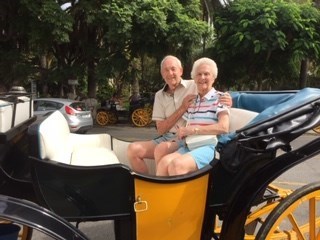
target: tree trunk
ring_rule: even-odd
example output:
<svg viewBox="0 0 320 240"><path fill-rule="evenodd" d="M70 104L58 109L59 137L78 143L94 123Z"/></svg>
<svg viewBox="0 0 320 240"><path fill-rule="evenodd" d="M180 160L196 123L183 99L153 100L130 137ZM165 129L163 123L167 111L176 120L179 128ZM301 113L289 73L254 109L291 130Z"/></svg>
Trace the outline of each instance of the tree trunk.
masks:
<svg viewBox="0 0 320 240"><path fill-rule="evenodd" d="M44 54L40 56L40 84L42 87L41 91L42 91L43 96L47 97L48 96L48 92L47 75L47 71L48 69L46 55L44 55Z"/></svg>
<svg viewBox="0 0 320 240"><path fill-rule="evenodd" d="M88 98L96 98L96 92L97 82L95 68L95 59L93 55L92 57L92 53L87 52L87 69L88 79L87 77L88 85ZM87 35L88 33L87 39L88 37L88 45L93 47L97 47L96 40L97 32L95 27L89 27L88 30Z"/></svg>
<svg viewBox="0 0 320 240"><path fill-rule="evenodd" d="M320 0L314 0L313 2L315 7L318 8L320 8Z"/></svg>
<svg viewBox="0 0 320 240"><path fill-rule="evenodd" d="M87 67L88 69L88 97L91 98L96 98L96 88L97 82L96 84L95 69L95 65L94 60L90 60L88 63Z"/></svg>
<svg viewBox="0 0 320 240"><path fill-rule="evenodd" d="M139 79L136 77L134 77L132 83L132 95L136 95L140 93Z"/></svg>
<svg viewBox="0 0 320 240"><path fill-rule="evenodd" d="M299 82L299 89L305 88L306 87L307 79L308 63L308 59L306 59L301 61L300 71Z"/></svg>

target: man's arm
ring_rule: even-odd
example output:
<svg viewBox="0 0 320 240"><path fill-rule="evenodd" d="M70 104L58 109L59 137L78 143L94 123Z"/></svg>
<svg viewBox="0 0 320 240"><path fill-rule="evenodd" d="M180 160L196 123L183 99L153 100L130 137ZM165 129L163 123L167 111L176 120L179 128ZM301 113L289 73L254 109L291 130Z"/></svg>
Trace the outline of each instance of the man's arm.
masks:
<svg viewBox="0 0 320 240"><path fill-rule="evenodd" d="M166 119L164 120L160 120L156 121L157 131L160 135L167 133L171 128L175 126L177 122L183 115L187 110L189 106L194 100L196 96L197 95L190 94L192 95L187 95L184 99L181 106L170 116Z"/></svg>
<svg viewBox="0 0 320 240"><path fill-rule="evenodd" d="M229 107L232 107L232 103L233 104L231 95L227 92L226 92L221 96L219 97L219 101L220 103Z"/></svg>

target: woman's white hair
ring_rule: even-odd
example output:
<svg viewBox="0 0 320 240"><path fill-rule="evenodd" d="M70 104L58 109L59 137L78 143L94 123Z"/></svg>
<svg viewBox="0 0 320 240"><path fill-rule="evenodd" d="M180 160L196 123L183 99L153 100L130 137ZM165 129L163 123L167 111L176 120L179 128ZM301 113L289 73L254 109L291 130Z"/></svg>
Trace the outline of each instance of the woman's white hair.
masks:
<svg viewBox="0 0 320 240"><path fill-rule="evenodd" d="M214 79L216 79L218 75L218 69L216 64L215 61L209 58L204 57L199 59L194 62L191 73L191 78L194 79L195 79L197 72L198 68L202 65L208 65L210 67L212 75L213 75Z"/></svg>

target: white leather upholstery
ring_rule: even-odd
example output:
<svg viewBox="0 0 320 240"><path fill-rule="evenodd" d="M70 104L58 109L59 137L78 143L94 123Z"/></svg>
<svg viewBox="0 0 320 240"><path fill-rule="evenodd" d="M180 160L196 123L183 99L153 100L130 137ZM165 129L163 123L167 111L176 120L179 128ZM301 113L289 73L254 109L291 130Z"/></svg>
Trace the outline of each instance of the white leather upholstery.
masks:
<svg viewBox="0 0 320 240"><path fill-rule="evenodd" d="M237 130L238 130L246 125L254 118L259 114L256 112L251 111L243 109L235 108L230 108L230 119L229 132L233 132Z"/></svg>
<svg viewBox="0 0 320 240"><path fill-rule="evenodd" d="M72 133L71 134L65 118L59 111L55 111L40 124L39 130L40 158L44 159L48 159L72 165L92 166L120 163L117 157L111 149L111 137L106 134L88 134L84 135Z"/></svg>
<svg viewBox="0 0 320 240"><path fill-rule="evenodd" d="M87 166L121 163L130 167L130 164L127 158L127 148L130 142L125 141L113 138L113 140L109 134L80 134L70 133L67 123L63 115L57 110L41 123L39 130L40 156L43 159L48 159L69 164ZM232 132L241 128L248 124L248 123L259 114L255 112L236 108L230 108L230 127L229 131ZM153 159L145 159L151 175L155 173L155 165Z"/></svg>
<svg viewBox="0 0 320 240"><path fill-rule="evenodd" d="M113 145L113 150L118 158L121 162L121 163L126 165L130 167L131 168L130 162L129 161L127 157L127 149L130 142L125 141L114 138L112 139ZM149 174L154 175L155 175L156 170L155 167L155 163L154 159L144 159L145 162L148 167L149 171Z"/></svg>
<svg viewBox="0 0 320 240"><path fill-rule="evenodd" d="M68 125L63 115L58 111L56 111L49 116L40 124L39 129L40 158L45 159L45 158L68 164L70 163L73 145L69 139L70 137L70 133Z"/></svg>
<svg viewBox="0 0 320 240"><path fill-rule="evenodd" d="M87 147L85 148L75 148L72 154L71 163L71 165L86 166L90 166L94 165L96 166L110 164L116 164L120 162L114 152L106 148L98 147Z"/></svg>

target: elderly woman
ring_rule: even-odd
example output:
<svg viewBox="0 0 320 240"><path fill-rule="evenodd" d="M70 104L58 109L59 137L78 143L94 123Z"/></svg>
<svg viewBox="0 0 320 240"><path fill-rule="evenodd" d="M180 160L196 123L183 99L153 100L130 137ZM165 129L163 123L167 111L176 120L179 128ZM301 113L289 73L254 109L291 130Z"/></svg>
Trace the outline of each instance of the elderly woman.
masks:
<svg viewBox="0 0 320 240"><path fill-rule="evenodd" d="M194 135L217 135L227 133L229 129L229 108L219 103L219 96L223 93L216 90L213 86L217 77L218 71L216 63L212 59L206 58L201 58L194 62L191 74L192 79L194 79L197 86L198 94L193 104L190 105L183 117L187 120L187 126L177 129L178 140L176 141L163 143L169 149L175 148L178 150L156 160L157 166L156 175L161 176L167 176L184 174L195 171L209 164L209 163L213 158L215 150L215 145L214 141L194 149L189 149L184 140L187 136Z"/></svg>

